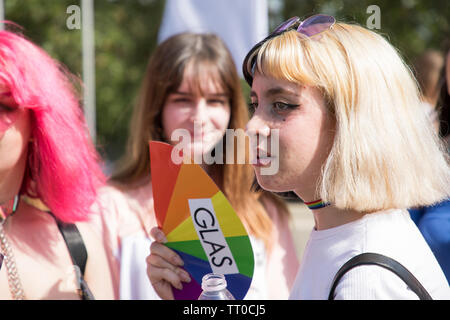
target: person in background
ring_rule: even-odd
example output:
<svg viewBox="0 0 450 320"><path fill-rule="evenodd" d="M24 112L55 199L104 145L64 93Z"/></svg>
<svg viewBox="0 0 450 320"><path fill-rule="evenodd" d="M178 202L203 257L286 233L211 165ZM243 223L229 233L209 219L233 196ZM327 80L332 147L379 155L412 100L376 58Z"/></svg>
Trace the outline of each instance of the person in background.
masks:
<svg viewBox="0 0 450 320"><path fill-rule="evenodd" d="M162 141L175 145L177 141L171 140L172 134L176 129L187 129L191 134L190 150L202 155L211 152L217 143L224 143L225 129L243 129L248 120L248 109L242 94L240 80L230 53L223 42L215 34L182 33L169 38L159 45L150 58L131 121L127 151L112 177L110 186L102 191L105 211L109 215L115 215L109 220L110 229L116 229L118 234L112 235L120 265L120 299L173 299L172 293L157 296L148 280L146 272L146 261L151 243L150 230L156 226L150 169L149 140ZM298 263L291 233L289 228L287 207L278 197L266 192L252 192L251 187L254 176L251 166L247 164L209 164L201 163L204 169L227 197L249 233L255 254L255 273L247 299L286 299L293 282ZM167 272L168 279L162 279L152 285L182 288L182 280L190 282L190 275L181 268L183 261L176 255L173 269ZM202 127L203 135L194 137L194 123ZM224 146L224 160L226 151Z"/></svg>
<svg viewBox="0 0 450 320"><path fill-rule="evenodd" d="M332 290L333 281L341 267L351 259L365 253L373 253L396 260L414 274L429 295L422 294L420 298L450 299L450 289L438 262L405 208L436 203L449 197L450 170L447 156L422 107L418 87L410 70L393 47L380 35L355 24L336 22L333 16L315 15L304 20L294 17L281 24L274 32L253 47L244 60L243 69L245 78L251 86L251 104L255 111L247 126L247 132L252 139L268 140L276 133L279 138L279 152L270 156L269 161L255 163L254 168L259 185L267 191L276 192L294 191L313 211L315 224L305 249L291 294L290 299L418 299L417 295L394 273L378 265L365 265L349 270ZM153 246L148 261L148 278L154 283L162 273L157 268L172 268L167 262L171 255ZM261 170L278 160L279 170L275 175L264 175ZM161 238L161 230L154 230L155 239ZM155 286L160 295L169 289Z"/></svg>
<svg viewBox="0 0 450 320"><path fill-rule="evenodd" d="M95 204L98 189L106 180L99 166L99 158L90 139L74 84L79 84L79 80L68 72L65 67L53 59L44 51L23 36L9 31L0 31L0 249L4 258L0 281L0 299L75 299L86 298L83 293L89 292L89 298L114 299L118 297L117 268L108 245L104 241L105 232L99 216L91 209ZM85 272L82 282L59 228L59 223L79 231L78 239L84 245L87 255L85 267L79 266ZM80 291L82 285L86 290Z"/></svg>
<svg viewBox="0 0 450 320"><path fill-rule="evenodd" d="M438 83L440 79L440 73L444 64L444 58L441 52L434 50L427 50L415 60L414 67L415 75L419 85L422 95L422 102L428 116L437 130L438 130L439 126L438 113L435 108L439 95L439 88Z"/></svg>
<svg viewBox="0 0 450 320"><path fill-rule="evenodd" d="M440 79L439 83L440 91L438 103L437 107L439 116L439 135L443 138L447 145L447 149L450 154L450 49L446 49L445 64L442 70ZM450 42L450 40L447 41Z"/></svg>
<svg viewBox="0 0 450 320"><path fill-rule="evenodd" d="M418 227L437 259L446 276L448 282L450 285L450 198L446 200L430 206L409 209L411 217ZM450 50L446 50L445 63L441 71L439 80L437 84L439 97L436 106L438 123L437 130L440 137L445 141L445 145L449 154L450 152Z"/></svg>

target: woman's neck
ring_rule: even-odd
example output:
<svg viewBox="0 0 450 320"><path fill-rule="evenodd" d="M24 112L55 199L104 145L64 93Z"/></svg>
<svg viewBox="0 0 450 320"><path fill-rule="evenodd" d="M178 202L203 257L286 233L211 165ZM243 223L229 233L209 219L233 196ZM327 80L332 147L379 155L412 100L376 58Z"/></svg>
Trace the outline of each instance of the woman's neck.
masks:
<svg viewBox="0 0 450 320"><path fill-rule="evenodd" d="M314 216L315 226L315 230L323 230L332 228L340 226L359 219L363 217L366 213L359 212L354 210L340 209L337 208L331 204L325 207L318 209L311 210ZM306 198L308 197L303 198L301 194L296 193L302 200L310 202L318 199Z"/></svg>
<svg viewBox="0 0 450 320"><path fill-rule="evenodd" d="M363 217L366 214L352 210L347 210L339 209L331 205L320 209L312 210L313 212L315 223L315 230L323 230L332 228L340 226L359 219Z"/></svg>

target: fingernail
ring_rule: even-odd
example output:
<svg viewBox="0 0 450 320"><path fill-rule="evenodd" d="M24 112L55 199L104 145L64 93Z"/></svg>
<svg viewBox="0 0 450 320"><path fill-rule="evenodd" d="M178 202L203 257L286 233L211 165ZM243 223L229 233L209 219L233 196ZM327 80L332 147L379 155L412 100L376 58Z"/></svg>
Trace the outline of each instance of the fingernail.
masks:
<svg viewBox="0 0 450 320"><path fill-rule="evenodd" d="M178 273L181 278L183 282L187 282L187 283L191 282L191 279L188 273L184 270L180 268L179 270L178 268Z"/></svg>
<svg viewBox="0 0 450 320"><path fill-rule="evenodd" d="M173 261L176 265L182 266L184 265L184 261L178 256L174 256Z"/></svg>
<svg viewBox="0 0 450 320"><path fill-rule="evenodd" d="M163 243L167 243L167 239L163 233L161 232L162 233L158 233L157 237L157 241Z"/></svg>

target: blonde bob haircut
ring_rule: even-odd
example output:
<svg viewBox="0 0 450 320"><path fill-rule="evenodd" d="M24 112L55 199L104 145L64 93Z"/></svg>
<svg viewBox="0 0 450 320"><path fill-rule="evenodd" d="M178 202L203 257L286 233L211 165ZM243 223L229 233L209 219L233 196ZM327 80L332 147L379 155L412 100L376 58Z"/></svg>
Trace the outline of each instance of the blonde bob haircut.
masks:
<svg viewBox="0 0 450 320"><path fill-rule="evenodd" d="M357 25L342 23L336 23L333 27L317 36L302 38L296 30L287 31L268 40L245 58L244 69L252 75L254 70L263 75L319 88L323 94L330 114L336 120L336 131L333 145L327 159L322 167L322 173L317 185L317 196L341 209L351 209L363 212L371 212L396 208L407 208L432 204L450 197L450 174L448 156L442 142L435 133L421 106L418 86L411 71L394 48L380 35Z"/></svg>

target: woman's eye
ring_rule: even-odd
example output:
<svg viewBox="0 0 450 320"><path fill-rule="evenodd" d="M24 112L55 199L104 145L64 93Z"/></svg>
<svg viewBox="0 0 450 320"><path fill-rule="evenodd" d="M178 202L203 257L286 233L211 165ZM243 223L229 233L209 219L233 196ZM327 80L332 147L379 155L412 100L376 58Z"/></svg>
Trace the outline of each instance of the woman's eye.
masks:
<svg viewBox="0 0 450 320"><path fill-rule="evenodd" d="M9 106L0 103L0 111L9 112L15 110L15 108L7 107Z"/></svg>
<svg viewBox="0 0 450 320"><path fill-rule="evenodd" d="M258 103L256 102L252 102L248 104L249 108L251 111L255 111L257 108L258 107Z"/></svg>
<svg viewBox="0 0 450 320"><path fill-rule="evenodd" d="M288 111L289 110L297 108L299 105L294 104L290 104L281 102L275 102L273 105L273 109L278 112Z"/></svg>
<svg viewBox="0 0 450 320"><path fill-rule="evenodd" d="M188 103L189 101L189 99L185 98L177 98L173 100L173 102L178 103Z"/></svg>
<svg viewBox="0 0 450 320"><path fill-rule="evenodd" d="M224 100L216 99L210 99L212 100L208 100L207 103L210 105L224 105L225 103L225 101Z"/></svg>

